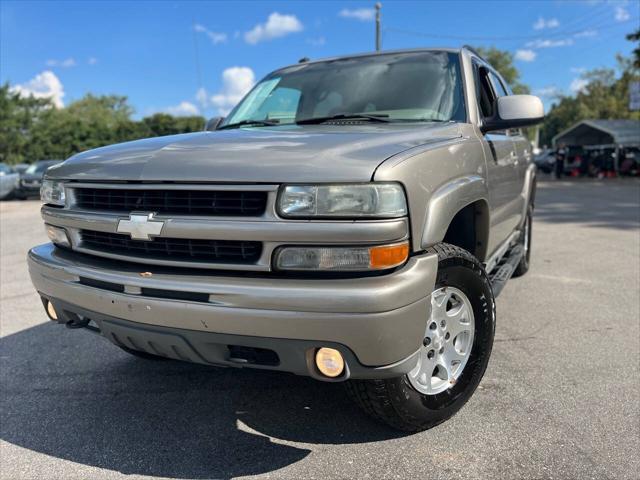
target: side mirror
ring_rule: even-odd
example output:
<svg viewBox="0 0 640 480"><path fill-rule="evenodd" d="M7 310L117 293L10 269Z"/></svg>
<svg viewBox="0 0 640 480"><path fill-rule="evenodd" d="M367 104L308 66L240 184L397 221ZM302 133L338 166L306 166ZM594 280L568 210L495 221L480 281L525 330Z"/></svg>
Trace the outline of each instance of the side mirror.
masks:
<svg viewBox="0 0 640 480"><path fill-rule="evenodd" d="M544 110L542 102L537 96L529 95L512 95L498 98L494 106L494 116L485 120L480 130L484 133L497 130L503 130L533 125L541 122L544 118Z"/></svg>
<svg viewBox="0 0 640 480"><path fill-rule="evenodd" d="M206 122L205 129L205 131L215 131L225 119L225 117L223 117L217 116L219 117L214 117L210 119Z"/></svg>

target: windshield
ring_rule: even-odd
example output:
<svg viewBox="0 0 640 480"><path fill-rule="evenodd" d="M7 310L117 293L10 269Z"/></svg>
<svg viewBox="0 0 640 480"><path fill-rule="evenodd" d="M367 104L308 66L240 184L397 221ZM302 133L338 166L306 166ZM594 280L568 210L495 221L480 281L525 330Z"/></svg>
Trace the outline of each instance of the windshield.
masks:
<svg viewBox="0 0 640 480"><path fill-rule="evenodd" d="M55 163L49 162L39 162L29 166L25 171L25 174L32 174L41 173L54 164Z"/></svg>
<svg viewBox="0 0 640 480"><path fill-rule="evenodd" d="M225 120L224 125L230 125L251 120L269 121L279 124L289 124L314 118L356 114L379 115L394 121L465 121L466 117L461 84L461 76L457 54L434 51L425 52L389 54L341 59L323 62L298 65L274 72L258 83Z"/></svg>

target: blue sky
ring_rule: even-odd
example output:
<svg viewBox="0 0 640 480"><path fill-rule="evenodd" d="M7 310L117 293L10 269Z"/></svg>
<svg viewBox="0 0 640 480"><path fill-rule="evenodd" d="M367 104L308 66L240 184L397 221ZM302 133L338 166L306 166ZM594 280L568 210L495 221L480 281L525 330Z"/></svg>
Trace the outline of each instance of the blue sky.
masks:
<svg viewBox="0 0 640 480"><path fill-rule="evenodd" d="M210 116L227 111L249 87L270 71L305 56L315 58L373 50L374 42L373 2L308 1L258 2L94 1L76 2L0 0L0 82L8 82L20 91L52 96L58 105L65 105L89 92L96 94L119 94L128 96L138 117L161 111L179 114L199 113ZM615 65L615 53L629 54L634 46L623 37L640 25L640 0L532 1L383 2L383 49L429 46L492 45L513 52L525 83L548 104L555 93L571 94L581 87L580 74L586 69Z"/></svg>

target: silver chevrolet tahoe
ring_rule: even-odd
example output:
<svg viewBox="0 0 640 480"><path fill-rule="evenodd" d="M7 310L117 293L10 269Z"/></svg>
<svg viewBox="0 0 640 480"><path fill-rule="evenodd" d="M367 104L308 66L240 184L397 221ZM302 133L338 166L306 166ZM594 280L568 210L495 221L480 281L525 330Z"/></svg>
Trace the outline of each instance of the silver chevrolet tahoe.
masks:
<svg viewBox="0 0 640 480"><path fill-rule="evenodd" d="M349 393L370 415L398 429L416 431L432 427L452 416L470 398L484 374L491 353L495 326L495 298L510 277L525 274L529 264L535 173L529 143L519 128L540 122L544 112L538 97L513 94L499 73L471 48L456 49L405 50L301 62L270 73L223 119L210 121L205 132L140 140L79 153L49 170L42 187L42 215L51 243L33 248L28 255L29 271L49 318L68 327L96 332L127 352L142 358L185 360L209 365L279 370L345 384Z"/></svg>

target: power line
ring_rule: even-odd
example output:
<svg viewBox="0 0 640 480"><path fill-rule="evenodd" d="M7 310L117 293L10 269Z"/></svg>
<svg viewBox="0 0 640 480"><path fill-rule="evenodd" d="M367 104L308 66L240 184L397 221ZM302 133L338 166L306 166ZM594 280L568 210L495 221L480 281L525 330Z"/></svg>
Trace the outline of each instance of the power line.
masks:
<svg viewBox="0 0 640 480"><path fill-rule="evenodd" d="M196 23L194 18L192 16L192 21L191 28L193 37L194 53L196 71L196 75L197 87L199 91L203 87L202 78L201 66L199 53L198 42L198 36L195 27Z"/></svg>

